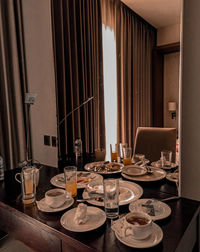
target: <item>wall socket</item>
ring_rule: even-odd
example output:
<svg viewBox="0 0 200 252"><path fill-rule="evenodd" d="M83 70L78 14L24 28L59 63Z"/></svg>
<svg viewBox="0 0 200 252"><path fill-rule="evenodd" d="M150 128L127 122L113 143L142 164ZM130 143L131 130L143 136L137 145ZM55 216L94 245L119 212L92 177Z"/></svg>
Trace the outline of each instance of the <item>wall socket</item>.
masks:
<svg viewBox="0 0 200 252"><path fill-rule="evenodd" d="M55 147L57 146L57 138L54 136L51 137L52 146Z"/></svg>
<svg viewBox="0 0 200 252"><path fill-rule="evenodd" d="M46 135L44 135L44 145L50 146L51 145L50 142L50 136Z"/></svg>
<svg viewBox="0 0 200 252"><path fill-rule="evenodd" d="M56 147L57 145L57 137L55 136L44 135L44 145L49 146Z"/></svg>

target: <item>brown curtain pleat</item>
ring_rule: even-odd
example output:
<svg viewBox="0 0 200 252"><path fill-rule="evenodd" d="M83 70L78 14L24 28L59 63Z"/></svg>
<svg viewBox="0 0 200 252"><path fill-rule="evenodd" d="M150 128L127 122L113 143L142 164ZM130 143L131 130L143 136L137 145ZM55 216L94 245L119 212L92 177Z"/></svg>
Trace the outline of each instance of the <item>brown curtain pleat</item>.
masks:
<svg viewBox="0 0 200 252"><path fill-rule="evenodd" d="M120 9L120 25L117 31L118 35L116 36L117 58L117 88L118 93L117 97L118 101L118 127L117 125L118 142L127 142L129 146L133 147L137 126L152 126L152 99L151 101L152 94L151 90L152 82L152 75L151 71L152 65L152 50L155 45L156 37L156 30L143 20L121 2Z"/></svg>
<svg viewBox="0 0 200 252"><path fill-rule="evenodd" d="M54 41L56 80L56 92L57 100L58 122L59 154L59 158L65 159L66 155L73 153L73 145L76 138L81 137L83 144L83 151L87 153L94 152L94 148L104 148L105 144L104 100L103 75L102 36L102 28L100 4L98 0L84 0L80 1L68 0L52 0L53 37ZM66 118L64 117L94 95L94 98Z"/></svg>
<svg viewBox="0 0 200 252"><path fill-rule="evenodd" d="M20 21L21 13L20 2L12 0L2 0L0 3L0 71L0 145L0 154L3 158L5 162L5 169L12 169L17 167L18 163L26 159L26 146L25 115L24 117L25 112L23 104L23 94L25 89L24 84L24 60L21 49L21 44L22 34L19 34L21 25Z"/></svg>

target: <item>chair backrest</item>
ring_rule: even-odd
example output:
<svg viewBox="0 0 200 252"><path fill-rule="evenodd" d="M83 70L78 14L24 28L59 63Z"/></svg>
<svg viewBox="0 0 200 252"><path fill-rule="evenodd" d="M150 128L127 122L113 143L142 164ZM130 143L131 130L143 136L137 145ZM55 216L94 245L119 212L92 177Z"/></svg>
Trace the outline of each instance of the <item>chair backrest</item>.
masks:
<svg viewBox="0 0 200 252"><path fill-rule="evenodd" d="M137 130L135 139L134 150L134 154L144 154L146 158L152 162L160 159L162 149L163 150L171 150L172 152L172 162L175 162L176 146L176 129L174 128L167 128L147 127L138 127Z"/></svg>

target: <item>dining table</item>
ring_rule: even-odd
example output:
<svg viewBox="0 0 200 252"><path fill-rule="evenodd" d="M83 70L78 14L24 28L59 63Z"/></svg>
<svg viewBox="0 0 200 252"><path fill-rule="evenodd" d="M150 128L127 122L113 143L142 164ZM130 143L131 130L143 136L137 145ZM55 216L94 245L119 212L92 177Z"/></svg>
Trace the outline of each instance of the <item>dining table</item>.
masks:
<svg viewBox="0 0 200 252"><path fill-rule="evenodd" d="M57 212L48 213L39 210L36 203L24 205L22 201L22 196L20 184L15 179L15 174L21 171L21 167L16 169L5 171L5 177L4 181L0 182L0 230L6 232L11 236L27 245L35 251L47 252L70 251L78 251L82 252L87 251L118 252L141 251L141 249L128 246L122 243L116 236L112 228L113 221L107 218L104 224L93 230L82 232L76 232L65 229L61 224L60 220L63 214L79 205L78 199L82 199L83 188L79 189L77 195L74 199L74 203L67 209ZM165 202L171 209L171 213L167 218L154 221L162 230L163 234L163 238L156 246L145 248L146 251L170 251L198 251L200 236L199 230L200 210L200 202L182 197L177 197ZM42 165L40 169L39 182L36 194L36 202L44 198L45 192L56 187L50 181L56 175L62 173L64 165L76 165L79 171L84 171L85 164L95 160L82 157L75 159L69 159L58 168ZM141 198L147 198L161 200L173 197L178 195L176 184L164 178L158 181L136 181L135 183L142 187L143 191ZM119 219L129 212L129 203L119 207ZM118 178L124 181L134 182L121 176L121 172L120 173L108 174L103 175L104 178L111 177ZM104 210L102 205L97 207ZM91 206L87 201L83 203Z"/></svg>

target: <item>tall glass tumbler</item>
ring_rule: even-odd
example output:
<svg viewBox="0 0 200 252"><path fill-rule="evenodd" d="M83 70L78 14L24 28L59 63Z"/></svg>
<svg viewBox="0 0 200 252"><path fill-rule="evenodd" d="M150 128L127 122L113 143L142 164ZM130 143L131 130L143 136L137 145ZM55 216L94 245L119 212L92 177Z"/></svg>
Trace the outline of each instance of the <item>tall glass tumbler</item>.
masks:
<svg viewBox="0 0 200 252"><path fill-rule="evenodd" d="M107 218L113 219L118 217L119 215L119 180L117 179L104 179L103 183L104 193L104 205Z"/></svg>
<svg viewBox="0 0 200 252"><path fill-rule="evenodd" d="M72 197L75 197L77 194L77 167L75 166L68 166L64 167L64 172L65 184L65 188L67 192L71 193Z"/></svg>
<svg viewBox="0 0 200 252"><path fill-rule="evenodd" d="M132 148L130 147L124 147L123 150L123 164L126 165L131 165L132 161Z"/></svg>
<svg viewBox="0 0 200 252"><path fill-rule="evenodd" d="M119 145L117 144L110 144L110 148L111 162L117 162L118 161L119 151Z"/></svg>

